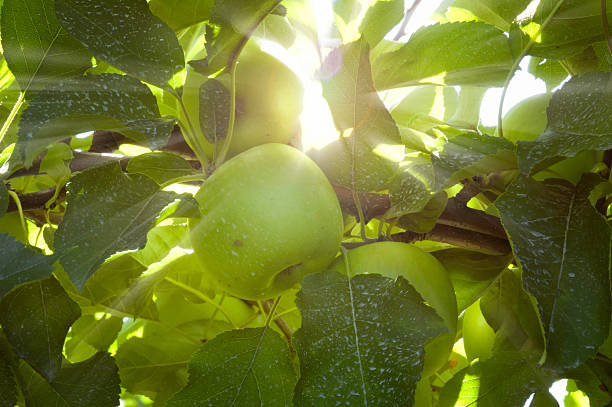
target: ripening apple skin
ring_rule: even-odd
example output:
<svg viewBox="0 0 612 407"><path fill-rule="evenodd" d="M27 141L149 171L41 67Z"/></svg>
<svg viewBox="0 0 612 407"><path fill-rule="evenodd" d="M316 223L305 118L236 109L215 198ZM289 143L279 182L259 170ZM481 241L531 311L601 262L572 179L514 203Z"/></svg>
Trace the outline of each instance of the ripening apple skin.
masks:
<svg viewBox="0 0 612 407"><path fill-rule="evenodd" d="M468 307L465 311L463 318L463 342L467 358L471 361L478 358L481 362L491 357L495 338L495 332L488 324L480 308L480 300L478 300Z"/></svg>
<svg viewBox="0 0 612 407"><path fill-rule="evenodd" d="M428 304L435 309L438 314L443 320L449 332L441 335L428 343L425 347L425 359L422 377L426 378L443 366L451 352L454 342L457 325L457 310L455 293L447 272L442 265L435 257L419 248L405 243L395 242L378 242L353 249L348 252L352 274L366 274L377 273L389 278L403 277L414 287ZM330 268L339 272L346 273L344 259L341 255Z"/></svg>
<svg viewBox="0 0 612 407"><path fill-rule="evenodd" d="M325 270L337 253L343 234L343 218L336 194L325 176L312 160L298 150L283 144L271 143L251 148L227 161L208 178L195 196L200 206L201 219L191 219L189 225L191 242L207 276L228 293L237 297L254 300L272 298L297 285L305 274Z"/></svg>
<svg viewBox="0 0 612 407"><path fill-rule="evenodd" d="M299 135L299 115L302 109L303 85L295 73L283 63L273 56L263 51L256 45L249 42L239 56L235 74L236 80L236 116L232 142L228 153L230 157L257 145L268 143L288 143ZM189 118L195 129L200 129L200 111L199 88L209 79L188 66L182 98L188 113ZM230 91L230 78L228 74L221 74L217 79ZM204 148L209 158L213 157L214 145L204 141ZM180 114L181 118L186 122L186 118Z"/></svg>

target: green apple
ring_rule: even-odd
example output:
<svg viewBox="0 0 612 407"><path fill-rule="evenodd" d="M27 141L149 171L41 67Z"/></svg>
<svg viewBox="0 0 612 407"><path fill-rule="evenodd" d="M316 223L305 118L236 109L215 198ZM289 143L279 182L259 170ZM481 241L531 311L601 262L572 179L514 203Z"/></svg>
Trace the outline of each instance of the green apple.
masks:
<svg viewBox="0 0 612 407"><path fill-rule="evenodd" d="M343 234L343 218L336 194L325 176L312 160L297 149L282 144L270 143L251 148L227 161L207 179L195 196L200 206L201 219L191 219L189 225L191 242L207 276L229 294L246 299L261 299L272 298L297 285L305 274L324 270L333 260L338 250Z"/></svg>
<svg viewBox="0 0 612 407"><path fill-rule="evenodd" d="M495 339L495 331L490 327L481 311L480 304L480 300L478 300L468 307L465 311L463 318L463 343L467 358L471 361L477 358L482 361L491 357L493 347Z"/></svg>
<svg viewBox="0 0 612 407"><path fill-rule="evenodd" d="M457 310L455 293L447 272L441 263L432 255L415 246L398 242L378 242L353 249L348 252L352 274L366 274L377 273L389 278L404 277L419 293L429 306L435 309L438 314L443 320L449 332L440 335L425 346L425 359L422 377L426 378L430 376L445 364L452 349L457 328ZM330 268L345 274L345 266L344 257L340 256Z"/></svg>
<svg viewBox="0 0 612 407"><path fill-rule="evenodd" d="M251 147L265 143L287 143L299 134L299 115L302 109L303 85L294 72L278 59L260 49L256 44L249 42L238 58L235 75L236 79L236 118L232 141L228 154L231 157ZM192 125L196 130L201 129L199 88L209 79L188 66L182 98ZM217 78L229 91L230 87L230 78L228 74L222 74ZM212 158L215 145L204 141L204 149L209 158ZM181 114L184 123L186 118Z"/></svg>
<svg viewBox="0 0 612 407"><path fill-rule="evenodd" d="M547 124L547 109L552 95L550 92L529 97L519 103L507 112L502 121L504 138L505 138L515 143L520 140L531 141L535 139L546 130Z"/></svg>

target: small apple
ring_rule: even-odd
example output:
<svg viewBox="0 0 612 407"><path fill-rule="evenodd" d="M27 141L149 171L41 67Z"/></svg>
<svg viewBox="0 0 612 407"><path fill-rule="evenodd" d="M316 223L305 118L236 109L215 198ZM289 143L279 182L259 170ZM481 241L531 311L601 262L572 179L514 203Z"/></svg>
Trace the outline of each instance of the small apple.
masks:
<svg viewBox="0 0 612 407"><path fill-rule="evenodd" d="M481 361L485 360L491 357L493 347L495 339L495 332L488 324L480 308L480 300L478 300L468 307L465 311L463 318L463 343L467 358L471 361L477 358Z"/></svg>
<svg viewBox="0 0 612 407"><path fill-rule="evenodd" d="M435 309L438 314L443 320L449 332L440 335L425 346L425 359L422 377L426 379L445 364L452 349L457 328L457 310L455 293L447 272L441 263L432 255L415 246L398 242L378 242L353 249L348 252L352 274L368 274L375 273L394 279L400 276L406 279L419 293L429 306ZM340 256L330 268L345 274L344 257Z"/></svg>
<svg viewBox="0 0 612 407"><path fill-rule="evenodd" d="M228 157L233 156L251 147L266 143L287 143L297 136L299 131L299 115L302 109L303 85L295 73L282 62L273 56L261 50L256 44L249 42L239 56L235 71L236 91L236 114L235 125ZM200 117L200 87L209 79L189 66L186 70L187 74L182 97L190 120L196 130L201 128ZM228 74L222 74L216 79L230 91L230 78ZM204 147L208 156L212 158L215 146L206 141Z"/></svg>
<svg viewBox="0 0 612 407"><path fill-rule="evenodd" d="M227 161L208 178L195 196L200 206L201 219L191 219L189 225L191 242L207 276L228 293L234 296L251 300L272 298L297 285L305 274L324 270L333 260L338 250L343 234L343 218L336 194L325 176L312 160L297 149L282 144L270 143L251 148Z"/></svg>
<svg viewBox="0 0 612 407"><path fill-rule="evenodd" d="M551 92L532 96L522 101L507 112L502 121L504 138L505 138L515 143L520 140L529 141L533 141L546 130L547 124L547 108L552 96Z"/></svg>

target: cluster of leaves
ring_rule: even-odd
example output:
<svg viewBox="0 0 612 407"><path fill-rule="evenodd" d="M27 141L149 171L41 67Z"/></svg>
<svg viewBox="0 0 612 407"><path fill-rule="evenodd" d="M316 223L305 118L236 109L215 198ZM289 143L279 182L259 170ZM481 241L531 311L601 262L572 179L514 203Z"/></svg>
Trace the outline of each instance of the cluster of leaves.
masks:
<svg viewBox="0 0 612 407"><path fill-rule="evenodd" d="M311 4L304 0L117 0L2 0L0 28L3 53L0 68L0 302L0 406L116 406L121 397L125 405L290 406L330 405L439 406L522 406L533 393L532 406L558 404L547 391L554 381L569 378L566 405L578 405L581 394L597 405L612 405L612 367L609 204L612 137L612 47L607 21L612 18L612 0L542 0L532 12L524 13L531 0L444 0L435 15L439 21L400 41L386 40L404 14L404 0L334 1L332 33L319 33ZM457 344L446 365L430 377L422 377L424 345L443 331L440 319L407 281L375 275L348 277L329 271L312 274L271 309L270 301L252 302L218 293L204 279L189 244L186 222L199 213L189 185L209 164L197 146L197 131L179 120L186 62L207 75L227 75L246 42L259 38L289 49L310 47L316 57L329 53L318 69L322 90L341 138L310 154L335 186L351 189L361 200L344 204L347 246L361 240L416 238L443 263L454 285L459 310L475 309L485 331L466 323L456 334L466 345L467 356ZM478 113L483 94L490 87L507 87L523 58L530 56L529 71L546 83L550 96L545 130L536 139L512 142L503 137L505 129L481 127ZM200 113L204 131L212 125L207 120L232 106L204 91ZM469 335L491 331L491 347L475 356L467 345ZM99 142L104 130L121 134L127 147L104 149ZM367 202L382 199L384 204L373 210ZM457 203L465 215L452 216ZM415 98L422 90L432 98ZM332 50L320 44L340 43Z"/></svg>

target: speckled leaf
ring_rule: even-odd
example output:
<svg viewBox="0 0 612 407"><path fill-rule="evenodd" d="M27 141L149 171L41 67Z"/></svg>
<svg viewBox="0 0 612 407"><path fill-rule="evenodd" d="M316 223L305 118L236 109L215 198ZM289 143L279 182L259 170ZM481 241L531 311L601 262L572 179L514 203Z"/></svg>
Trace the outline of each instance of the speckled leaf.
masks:
<svg viewBox="0 0 612 407"><path fill-rule="evenodd" d="M147 144L153 149L163 146L169 137L174 123L160 117L155 98L147 87L136 79L127 76L114 74L98 75L92 75L82 78L71 78L53 85L38 93L22 114L16 147L24 158L27 167L31 166L33 159L41 153L51 144L72 135L91 130L107 130L116 131L136 140Z"/></svg>
<svg viewBox="0 0 612 407"><path fill-rule="evenodd" d="M164 152L153 152L133 157L128 164L127 169L129 173L146 175L160 185L177 178L195 174L194 170L187 160L175 154Z"/></svg>
<svg viewBox="0 0 612 407"><path fill-rule="evenodd" d="M471 366L457 373L443 388L440 395L440 407L465 407L469 406L488 407L513 407L522 406L531 394L538 391L547 391L555 378L552 372L544 368L537 367L539 353L519 352L500 352L483 362L477 362Z"/></svg>
<svg viewBox="0 0 612 407"><path fill-rule="evenodd" d="M59 78L68 76L79 75L91 66L91 56L85 47L69 35L60 25L56 19L53 0L4 0L2 7L1 26L0 30L2 41L3 54L22 91L27 92L40 90Z"/></svg>
<svg viewBox="0 0 612 407"><path fill-rule="evenodd" d="M468 10L478 18L479 20L495 26L505 31L510 31L510 25L515 19L529 4L532 0L455 0L450 7L462 8Z"/></svg>
<svg viewBox="0 0 612 407"><path fill-rule="evenodd" d="M391 29L401 21L404 14L404 1L400 0L379 0L371 4L366 13L359 27L359 31L371 47L375 47L385 36Z"/></svg>
<svg viewBox="0 0 612 407"><path fill-rule="evenodd" d="M72 364L65 362L55 380L49 383L28 365L25 361L20 361L19 370L23 392L28 407L45 407L49 406L64 407L116 407L119 403L120 384L115 361L107 352L99 352L89 359L79 363Z"/></svg>
<svg viewBox="0 0 612 407"><path fill-rule="evenodd" d="M319 151L311 151L310 155L330 178L332 183L361 191L379 190L387 186L397 169L397 163L382 154L376 154L374 150L381 145L400 145L401 141L396 124L379 97L373 85L369 59L369 46L363 39L346 45L335 51L341 62L338 73L330 79L322 82L324 96L329 104L336 127L341 131L351 130L350 136L340 138ZM327 64L335 58L331 56L326 59Z"/></svg>
<svg viewBox="0 0 612 407"><path fill-rule="evenodd" d="M326 405L366 406L370 405L385 406L412 405L417 381L421 375L424 358L424 344L446 330L441 319L432 308L426 306L417 291L403 277L393 280L377 275L358 275L349 280L345 275L332 271L308 275L302 282L302 291L297 295L296 303L302 315L302 328L293 336L294 346L299 356L301 372L294 399L295 406L318 406L324 399Z"/></svg>
<svg viewBox="0 0 612 407"><path fill-rule="evenodd" d="M5 184L3 184L5 183L0 181L0 219L5 214L8 207L9 202L9 198L8 191Z"/></svg>
<svg viewBox="0 0 612 407"><path fill-rule="evenodd" d="M160 18L176 31L181 30L199 22L208 20L214 1L212 0L152 0L148 3L152 13Z"/></svg>
<svg viewBox="0 0 612 407"><path fill-rule="evenodd" d="M204 60L194 61L192 65L195 69L206 75L214 73L232 65L244 45L252 33L268 14L275 10L281 0L261 0L257 1L243 0L218 0L214 2L209 21L209 26L206 32L206 44L207 56Z"/></svg>
<svg viewBox="0 0 612 407"><path fill-rule="evenodd" d="M161 87L169 87L167 83L175 73L184 68L184 59L183 52L172 29L151 13L146 0L106 0L102 2L95 0L55 0L57 17L64 28L87 47L94 56L137 78Z"/></svg>
<svg viewBox="0 0 612 407"><path fill-rule="evenodd" d="M0 302L0 320L5 334L17 355L27 361L44 377L48 380L53 380L58 373L62 360L62 350L66 334L70 326L80 316L80 309L76 303L72 301L54 277L50 279L28 283L16 288L2 298Z"/></svg>
<svg viewBox="0 0 612 407"><path fill-rule="evenodd" d="M148 177L138 174L123 174L118 163L92 168L75 175L67 186L68 196L66 213L55 235L54 243L57 252L62 253L61 263L77 288L82 289L86 281L105 260L113 254L121 251L142 249L145 245L147 233L162 209L180 197L180 195L160 190L158 185Z"/></svg>
<svg viewBox="0 0 612 407"><path fill-rule="evenodd" d="M403 161L399 163L399 174L393 180L389 188L389 197L391 205L389 209L384 215L388 219L398 217L405 214L421 212L434 196L435 179L434 168L428 156L424 154L406 156ZM444 204L447 204L444 197Z"/></svg>
<svg viewBox="0 0 612 407"><path fill-rule="evenodd" d="M501 215L502 222L510 238L514 254L523 271L522 275L524 288L537 300L546 338L547 352L547 366L560 369L573 368L594 355L608 335L611 302L610 293L609 264L610 230L604 219L589 202L589 195L594 186L603 181L594 174L584 175L577 187L563 180L548 180L544 182L537 182L525 176L519 176L497 200L495 204ZM584 239L586 230L589 238Z"/></svg>
<svg viewBox="0 0 612 407"><path fill-rule="evenodd" d="M4 233L0 233L0 266L0 298L7 293L14 287L27 282L44 279L50 277L53 270L53 264L57 259L57 255L45 256L40 251L25 246L11 235Z"/></svg>
<svg viewBox="0 0 612 407"><path fill-rule="evenodd" d="M431 196L422 209L416 212L409 213L399 218L397 222L397 226L410 231L418 233L426 233L432 230L435 226L440 216L447 207L448 197L445 191L440 191Z"/></svg>
<svg viewBox="0 0 612 407"><path fill-rule="evenodd" d="M470 178L475 175L485 175L495 172L516 169L517 165L513 144L505 139L472 133L464 133L441 141L437 151L432 156L432 163L434 167L436 176L436 189L448 187L465 178Z"/></svg>
<svg viewBox="0 0 612 407"><path fill-rule="evenodd" d="M383 54L376 59L373 68L374 82L378 90L427 83L450 85L466 85L501 86L511 68L512 58L508 39L501 30L487 24L476 22L464 22L428 26L420 29L398 50Z"/></svg>
<svg viewBox="0 0 612 407"><path fill-rule="evenodd" d="M530 54L558 59L577 53L591 44L605 39L601 18L601 0L564 0L561 6L540 34L540 38L531 49ZM522 23L524 24L534 23L540 24L547 19L560 1L542 1L531 19ZM612 20L612 0L607 0L607 10L608 20Z"/></svg>
<svg viewBox="0 0 612 407"><path fill-rule="evenodd" d="M595 72L571 78L559 91L554 93L548 108L548 126L545 132L535 141L519 141L517 150L520 170L526 174L537 172L566 157L572 157L584 150L607 150L612 148L612 74L605 72Z"/></svg>
<svg viewBox="0 0 612 407"><path fill-rule="evenodd" d="M200 105L200 124L202 132L206 138L211 144L215 144L219 141L225 139L228 131L231 106L231 96L229 90L219 81L215 79L209 79L201 86L199 91Z"/></svg>
<svg viewBox="0 0 612 407"><path fill-rule="evenodd" d="M296 379L288 346L278 333L269 328L256 328L232 331L221 334L203 345L189 360L189 382L185 388L171 398L166 405L170 407L192 406L196 407L233 405L239 407L246 407L258 405L267 406L290 406Z"/></svg>
<svg viewBox="0 0 612 407"><path fill-rule="evenodd" d="M431 252L443 265L448 272L455 290L459 313L470 305L484 293L507 266L511 260L511 255L489 255L484 253L462 249L455 248L452 248Z"/></svg>

